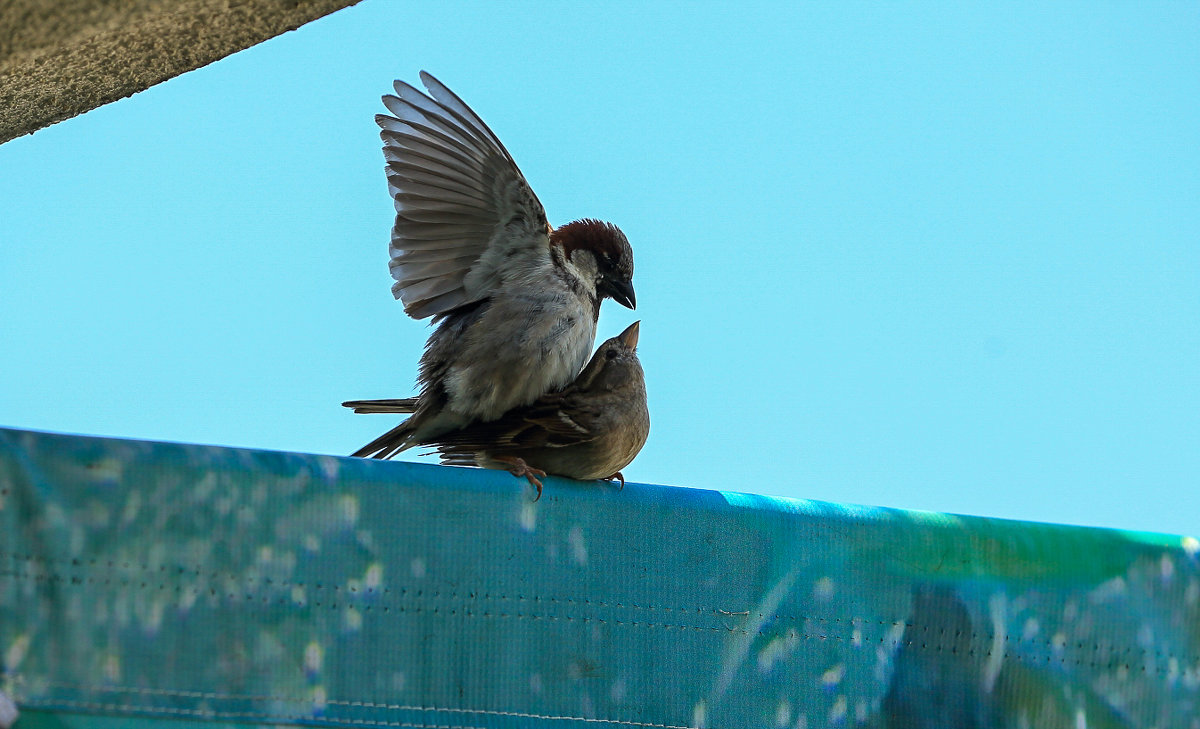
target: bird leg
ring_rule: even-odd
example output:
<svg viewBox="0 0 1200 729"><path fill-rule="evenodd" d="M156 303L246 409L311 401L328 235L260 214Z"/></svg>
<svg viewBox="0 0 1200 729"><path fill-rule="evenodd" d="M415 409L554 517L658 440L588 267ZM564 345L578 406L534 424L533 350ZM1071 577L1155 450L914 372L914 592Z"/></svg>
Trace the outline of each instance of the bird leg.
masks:
<svg viewBox="0 0 1200 729"><path fill-rule="evenodd" d="M625 483L625 479L622 473L618 471L612 475L609 476L601 480L612 481L619 478L620 483L619 490L623 490Z"/></svg>
<svg viewBox="0 0 1200 729"><path fill-rule="evenodd" d="M493 460L508 464L510 466L507 470L516 477L524 477L537 489L537 495L533 501L537 501L542 494L543 484L537 477L544 477L548 474L545 471L529 466L522 458L514 456L495 456Z"/></svg>

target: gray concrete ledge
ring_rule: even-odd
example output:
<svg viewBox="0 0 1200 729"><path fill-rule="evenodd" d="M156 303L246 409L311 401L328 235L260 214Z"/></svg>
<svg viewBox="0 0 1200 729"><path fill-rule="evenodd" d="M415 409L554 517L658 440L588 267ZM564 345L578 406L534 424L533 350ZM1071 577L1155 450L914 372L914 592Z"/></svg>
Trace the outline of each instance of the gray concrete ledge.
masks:
<svg viewBox="0 0 1200 729"><path fill-rule="evenodd" d="M0 143L34 131L143 90L175 76L200 67L357 2L353 0L75 0L4 0L0 5Z"/></svg>

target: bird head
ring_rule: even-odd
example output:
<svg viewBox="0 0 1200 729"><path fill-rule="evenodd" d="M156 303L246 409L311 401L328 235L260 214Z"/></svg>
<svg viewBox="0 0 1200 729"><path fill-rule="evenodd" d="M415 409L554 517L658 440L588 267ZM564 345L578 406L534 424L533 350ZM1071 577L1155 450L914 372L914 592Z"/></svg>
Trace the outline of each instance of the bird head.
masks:
<svg viewBox="0 0 1200 729"><path fill-rule="evenodd" d="M594 257L596 270L596 291L599 296L609 298L630 309L636 309L636 299L632 281L634 267L632 249L627 238L621 230L613 224L593 219L581 219L559 227L551 233L551 243L561 245L568 256L573 257L578 251L585 251Z"/></svg>
<svg viewBox="0 0 1200 729"><path fill-rule="evenodd" d="M620 334L602 343L578 377L576 382L581 389L590 390L613 390L624 386L635 378L640 380L644 375L636 351L639 335L640 321L632 324Z"/></svg>

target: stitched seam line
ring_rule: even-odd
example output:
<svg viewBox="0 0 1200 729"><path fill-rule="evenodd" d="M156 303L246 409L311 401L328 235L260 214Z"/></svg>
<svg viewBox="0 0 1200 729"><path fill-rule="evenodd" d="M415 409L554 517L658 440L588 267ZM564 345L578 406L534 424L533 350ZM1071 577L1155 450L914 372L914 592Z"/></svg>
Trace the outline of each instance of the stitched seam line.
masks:
<svg viewBox="0 0 1200 729"><path fill-rule="evenodd" d="M85 572L91 567L106 568L113 571L126 570L151 573L158 575L193 575L212 582L225 580L249 584L257 583L281 590L297 587L341 594L366 596L398 594L405 597L410 596L459 601L478 600L525 602L577 605L610 609L627 609L686 614L710 614L726 617L748 614L748 611L731 611L714 608L697 607L691 608L585 599L497 594L472 592L464 594L434 590L399 588L353 588L327 584L298 582L259 577L241 577L231 573L214 572L196 568L160 566L156 569L148 565L125 561L91 559L87 560L65 560L45 559L35 556L0 552L0 557L36 565L61 565L79 568ZM56 574L41 574L14 571L0 573L0 577L9 576L39 580L78 580L78 577ZM874 621L851 618L849 622L874 623L887 626L905 624L900 621ZM843 623L841 618L834 619L800 615L787 617L794 619L810 619ZM82 580L94 584L109 584L99 577L87 576ZM121 583L128 585L139 580L126 579ZM164 589L165 583L159 583L159 589Z"/></svg>
<svg viewBox="0 0 1200 729"><path fill-rule="evenodd" d="M779 631L752 631L734 626L699 625L695 624L611 619L601 617L523 612L511 612L433 607L393 602L389 604L361 604L354 602L351 591L343 591L344 602L296 601L287 595L273 599L252 594L174 585L173 590L181 594L187 589L196 599L206 595L254 605L290 605L299 608L311 607L326 610L353 609L367 612L429 614L442 617L539 620L609 624L654 629L671 629L765 635ZM1106 654L1107 660L1058 659L1059 664L1096 667L1121 665L1123 657L1152 657L1165 660L1192 661L1194 657L1129 646L1123 647L1108 644L1102 652L1099 644L1086 645L1077 641L1072 647L1095 655ZM623 604L598 601L468 593L465 597L456 593L430 592L403 588L398 593L411 595L413 599L426 599L426 594L437 600L465 603L480 600L499 600L529 603L569 604L577 606L606 606L627 607ZM810 622L844 631L846 627L873 626L916 628L910 623L859 618L832 618L803 615L764 616L760 613L756 616L779 624ZM77 584L108 584L98 577L66 577L62 575L0 572L0 577ZM1053 639L1029 640L1022 637L1004 636L1003 643L1016 646L1043 647L1055 652L1065 650L1073 644L1057 645ZM790 628L791 632L806 639L846 641L850 636L833 633L812 633ZM872 642L915 645L919 637L905 636L907 640L889 639L884 634ZM734 612L710 609L709 613L725 619L747 617L749 612ZM970 639L990 640L993 636L971 632ZM154 590L154 585L141 582L141 589ZM161 591L173 586L161 582L156 588ZM368 596L382 592L368 590L357 594ZM137 581L121 580L123 586L133 586ZM1165 674L1166 670L1146 671L1142 671ZM1054 660L1047 655L1045 662Z"/></svg>
<svg viewBox="0 0 1200 729"><path fill-rule="evenodd" d="M565 715L550 715L494 710L433 707L380 703L365 701L349 701L327 700L324 704L334 706L439 713L444 713L569 721L626 726L645 727L652 729L690 729L684 726L668 724L582 717ZM44 685L70 689L114 693L128 693L173 696L192 698L228 700L278 701L312 705L312 698L296 699L286 697L242 695L128 687L106 687L54 682L48 682ZM139 710L156 711L174 711L211 716L232 716L234 712L219 712L200 709L181 709L173 707L143 707L139 705L45 699L44 704L89 704L110 707L122 707ZM439 725L379 722L387 726L427 727L433 729ZM268 717L277 715L268 713L244 713L245 717ZM279 718L319 718L311 715Z"/></svg>
<svg viewBox="0 0 1200 729"><path fill-rule="evenodd" d="M211 587L207 589L180 585L138 583L133 580L121 580L119 585L149 591L165 591L169 588L180 594L190 593L195 598L210 596L252 604L271 605L290 605L299 608L314 607L324 609L356 609L364 612L403 613L407 612L454 616L459 614L470 617L540 619L545 620L592 621L625 625L737 632L748 632L735 627L707 626L681 623L617 620L587 616L551 615L542 613L512 612L433 607L396 602L382 604L366 602L374 593L367 591L359 592L357 598L348 591L340 596L343 602L298 601L287 595L274 597ZM570 604L578 607L611 605L626 607L620 604L607 604L600 601L546 598L531 598L472 593L465 596L435 592L430 594L433 600L462 603L499 600L535 604ZM841 627L851 627L859 625L901 626L912 627L898 621L874 621L856 618L833 618L813 616L764 616L758 613L758 617L780 622L810 622ZM0 577L73 585L94 584L107 586L109 581L91 577L72 577L56 574L0 572ZM737 612L709 609L707 613L721 619L737 619L751 616L749 611ZM413 600L427 600L422 591L407 591ZM812 634L808 637L836 637L829 635ZM696 613L704 616L705 612L697 608ZM680 617L686 617L688 613L680 611Z"/></svg>
<svg viewBox="0 0 1200 729"><path fill-rule="evenodd" d="M35 709L40 708L49 709L66 707L100 711L111 711L131 713L143 713L174 716L190 716L213 719L238 719L269 720L274 722L319 721L331 724L397 727L408 729L485 729L477 726L450 724L431 724L345 718L328 718L311 715L281 715L259 712L221 712L198 709L186 709L167 707L154 707L115 703L90 702L67 700L56 700L45 702L31 702L24 704L26 708Z"/></svg>

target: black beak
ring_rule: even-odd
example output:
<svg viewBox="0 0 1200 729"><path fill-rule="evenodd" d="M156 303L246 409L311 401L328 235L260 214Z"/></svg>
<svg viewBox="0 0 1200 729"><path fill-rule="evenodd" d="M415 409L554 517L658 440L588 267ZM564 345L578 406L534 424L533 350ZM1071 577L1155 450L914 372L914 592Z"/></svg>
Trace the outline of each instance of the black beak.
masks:
<svg viewBox="0 0 1200 729"><path fill-rule="evenodd" d="M632 309L636 309L636 296L631 282L612 279L607 281L605 293L615 301L623 306Z"/></svg>

